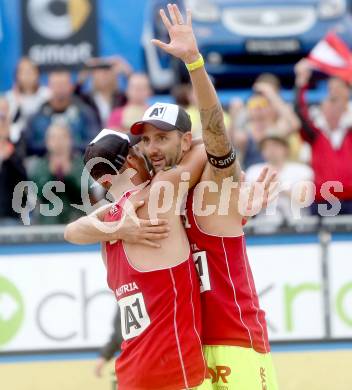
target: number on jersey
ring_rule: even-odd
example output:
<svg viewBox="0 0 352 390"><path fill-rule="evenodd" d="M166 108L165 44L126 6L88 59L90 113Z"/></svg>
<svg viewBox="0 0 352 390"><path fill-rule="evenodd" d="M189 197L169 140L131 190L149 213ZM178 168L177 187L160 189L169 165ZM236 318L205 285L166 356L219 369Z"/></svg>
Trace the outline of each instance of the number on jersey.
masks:
<svg viewBox="0 0 352 390"><path fill-rule="evenodd" d="M191 228L191 224L189 222L187 214L187 210L185 208L185 214L182 214L182 221L185 229L187 229Z"/></svg>
<svg viewBox="0 0 352 390"><path fill-rule="evenodd" d="M211 290L211 286L210 281L208 268L207 255L205 251L203 251L199 252L193 253L193 259L195 263L200 279L200 291L202 294L202 292Z"/></svg>
<svg viewBox="0 0 352 390"><path fill-rule="evenodd" d="M150 319L148 314L146 308L142 292L133 295L129 296L123 298L118 301L120 307L121 315L121 325L122 335L125 341L126 340L133 338L141 334L150 324Z"/></svg>

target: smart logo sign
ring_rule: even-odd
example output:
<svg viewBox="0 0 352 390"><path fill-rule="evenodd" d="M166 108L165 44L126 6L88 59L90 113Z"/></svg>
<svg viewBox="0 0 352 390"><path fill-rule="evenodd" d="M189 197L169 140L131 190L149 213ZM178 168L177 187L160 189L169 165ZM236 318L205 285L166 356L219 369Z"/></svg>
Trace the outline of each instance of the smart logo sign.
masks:
<svg viewBox="0 0 352 390"><path fill-rule="evenodd" d="M0 275L0 347L8 343L14 338L21 327L23 323L24 317L24 305L22 297L19 291L15 285L9 280L5 278Z"/></svg>
<svg viewBox="0 0 352 390"><path fill-rule="evenodd" d="M62 66L74 68L83 63L88 59L97 55L97 9L96 0L22 0L22 20L23 32L22 36L23 48L23 53L28 56L42 68L48 70L53 67Z"/></svg>

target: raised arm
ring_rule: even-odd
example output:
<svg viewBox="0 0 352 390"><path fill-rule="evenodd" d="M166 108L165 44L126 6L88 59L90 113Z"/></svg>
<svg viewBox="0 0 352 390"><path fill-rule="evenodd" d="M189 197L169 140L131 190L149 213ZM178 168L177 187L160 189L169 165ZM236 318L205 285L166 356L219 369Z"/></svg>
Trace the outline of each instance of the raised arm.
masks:
<svg viewBox="0 0 352 390"><path fill-rule="evenodd" d="M203 138L207 154L209 170L213 179L220 183L224 178L234 176L237 181L240 175L239 165L236 161L236 155L227 134L224 122L222 107L219 101L214 87L205 69L203 60L199 52L196 40L193 32L191 18L191 12L187 9L187 19L185 23L181 13L176 4L170 5L169 3L168 8L170 19L166 16L164 10L160 10L160 14L163 22L170 36L170 43L167 44L158 40L152 40L152 42L168 53L182 60L188 67L192 84L194 89L201 118L203 131Z"/></svg>
<svg viewBox="0 0 352 390"><path fill-rule="evenodd" d="M300 119L301 123L301 128L300 132L301 136L306 142L311 143L315 141L316 137L319 133L319 130L315 126L310 118L309 113L308 105L305 98L305 94L308 88L310 80L312 73L312 68L308 60L304 59L296 63L295 70L295 88L296 86L295 95L295 109Z"/></svg>
<svg viewBox="0 0 352 390"><path fill-rule="evenodd" d="M281 97L279 93L275 90L273 86L268 83L264 82L257 82L253 87L255 91L265 96L275 110L278 116L278 127L284 137L291 133L296 132L300 130L300 121L298 117L290 105L285 102Z"/></svg>

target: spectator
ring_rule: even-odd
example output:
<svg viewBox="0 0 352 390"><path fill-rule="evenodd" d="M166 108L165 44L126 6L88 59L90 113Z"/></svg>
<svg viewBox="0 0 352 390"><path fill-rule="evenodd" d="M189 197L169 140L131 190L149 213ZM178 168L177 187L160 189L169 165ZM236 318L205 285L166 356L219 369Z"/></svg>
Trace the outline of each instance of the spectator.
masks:
<svg viewBox="0 0 352 390"><path fill-rule="evenodd" d="M81 99L93 109L97 116L101 127L104 127L113 110L126 104L127 99L124 93L119 90L118 80L118 76L122 75L128 78L132 73L132 69L128 63L123 59L119 57L118 58L104 59L92 59L88 62L85 70L80 73L77 85L76 84L75 92ZM90 74L92 77L92 88L91 92L87 94L83 92L83 83Z"/></svg>
<svg viewBox="0 0 352 390"><path fill-rule="evenodd" d="M265 136L268 131L274 131L282 136L286 136L298 130L300 125L299 120L291 107L283 101L279 94L279 80L273 76L263 75L254 84L253 89L255 93L249 100L247 104L247 119L242 129L236 129L236 117L240 115L239 111L241 107L236 99L233 108L230 104L230 112L232 120L232 138L234 143L241 153L242 165L245 169L251 165L256 163L263 162L264 160L259 147L260 142ZM298 143L294 140L290 141L290 150L293 144Z"/></svg>
<svg viewBox="0 0 352 390"><path fill-rule="evenodd" d="M45 86L41 86L40 83L39 76L40 76L38 67L27 57L23 57L19 62L17 66L15 83L12 89L6 93L6 97L9 103L12 123L10 134L11 140L16 143L20 138L21 132L25 127L30 116L37 112L42 105L49 99L49 89Z"/></svg>
<svg viewBox="0 0 352 390"><path fill-rule="evenodd" d="M298 205L301 200L302 190L306 191L305 195L312 199L311 186L304 185L302 182L313 182L313 173L311 168L304 164L295 162L288 161L289 153L289 146L287 138L275 133L270 133L261 140L260 147L265 163L260 163L252 165L246 172L246 180L250 182L255 182L265 165L268 165L277 172L277 178L280 183L280 193L277 201L274 215L266 215L266 211L262 211L257 218L263 219L264 218L268 221L272 222L273 226L277 227L281 225L285 222L291 222L294 216L293 209L298 210ZM309 209L303 209L301 214L309 214Z"/></svg>
<svg viewBox="0 0 352 390"><path fill-rule="evenodd" d="M196 105L195 98L192 87L190 83L186 84L178 84L173 87L171 93L174 98L176 104L184 108L190 116L192 124L192 133L194 138L202 137L202 128L200 116L199 111Z"/></svg>
<svg viewBox="0 0 352 390"><path fill-rule="evenodd" d="M38 215L37 222L41 224L66 224L82 215L80 211L70 205L73 204L81 204L81 177L84 166L83 161L81 157L73 154L73 142L70 130L66 127L56 124L52 124L48 129L46 133L46 145L47 155L43 158L37 160L31 172L31 178L36 184L38 188L38 196L39 204L48 204L48 200L43 196L43 188L45 184L51 181L59 181L65 184L64 192L56 191L55 196L59 197L63 205L62 211L56 216L50 216ZM54 196L50 202L53 204L55 200Z"/></svg>
<svg viewBox="0 0 352 390"><path fill-rule="evenodd" d="M99 353L100 356L97 360L95 367L95 374L98 378L102 376L102 371L105 365L112 359L116 352L120 351L122 342L123 341L120 326L121 322L120 315L120 311L118 308L113 322L113 331L110 338L106 344L102 347Z"/></svg>
<svg viewBox="0 0 352 390"><path fill-rule="evenodd" d="M54 123L59 123L70 128L72 132L73 143L76 150L83 151L88 143L96 134L99 129L99 125L92 110L86 105L73 96L73 87L70 73L63 70L58 70L52 72L49 76L49 87L51 95L50 100L42 106L38 112L31 118L26 129L25 134L28 148L27 151L29 155L37 155L41 156L45 154L45 142L46 132L49 126Z"/></svg>
<svg viewBox="0 0 352 390"><path fill-rule="evenodd" d="M318 215L318 205L321 204L341 206L340 214L352 214L352 114L349 103L350 91L349 85L342 80L334 77L330 78L328 82L328 94L320 106L309 109L305 99L305 93L308 88L312 73L312 69L308 60L302 60L295 66L296 78L296 109L302 123L301 136L311 147L311 164L314 172L316 189L316 195L315 202L312 208L314 213ZM326 188L324 184L330 181L339 182L342 188L332 188L329 184ZM331 214L336 214L336 208L332 208Z"/></svg>
<svg viewBox="0 0 352 390"><path fill-rule="evenodd" d="M26 180L26 174L21 154L18 149L17 145L10 141L10 111L8 101L4 98L0 98L0 189L0 224L2 225L19 223L18 214L12 209L12 201L14 189L19 182Z"/></svg>
<svg viewBox="0 0 352 390"><path fill-rule="evenodd" d="M197 107L193 90L192 86L188 83L189 84L181 84L177 85L173 88L171 92L176 104L184 108L190 116L192 124L192 133L194 138L202 137L202 126L199 111ZM228 128L230 124L230 119L228 114L224 110L224 116L225 126Z"/></svg>
<svg viewBox="0 0 352 390"><path fill-rule="evenodd" d="M128 132L133 123L141 119L148 106L148 100L151 95L151 89L148 77L144 74L140 73L135 73L130 76L126 90L127 104L113 111L108 121L108 126L109 128L124 132Z"/></svg>

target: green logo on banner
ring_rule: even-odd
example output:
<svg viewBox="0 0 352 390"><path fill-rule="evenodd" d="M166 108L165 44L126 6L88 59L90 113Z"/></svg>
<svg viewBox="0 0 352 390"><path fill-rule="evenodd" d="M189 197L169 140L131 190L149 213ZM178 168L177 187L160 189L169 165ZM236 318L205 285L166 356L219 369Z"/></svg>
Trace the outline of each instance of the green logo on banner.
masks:
<svg viewBox="0 0 352 390"><path fill-rule="evenodd" d="M22 324L24 317L24 305L22 297L20 293L14 284L4 277L0 276L0 347L5 344L9 342L16 334L20 328Z"/></svg>

